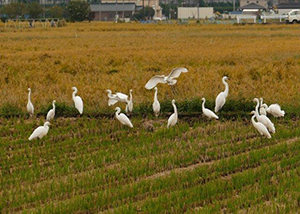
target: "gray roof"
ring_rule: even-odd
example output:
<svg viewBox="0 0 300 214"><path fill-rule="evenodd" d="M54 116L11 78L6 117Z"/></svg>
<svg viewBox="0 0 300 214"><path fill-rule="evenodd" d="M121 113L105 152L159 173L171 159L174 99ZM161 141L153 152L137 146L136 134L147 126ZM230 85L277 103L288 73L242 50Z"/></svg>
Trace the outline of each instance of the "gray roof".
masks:
<svg viewBox="0 0 300 214"><path fill-rule="evenodd" d="M253 3L251 3L242 7L240 7L238 8L242 10L245 9L266 9L266 8L260 5Z"/></svg>
<svg viewBox="0 0 300 214"><path fill-rule="evenodd" d="M118 4L112 3L104 3L100 4L92 4L90 5L91 9L92 12L96 12L100 11L100 10L105 12L118 11L118 12L125 11L135 11L136 7L135 3L116 3Z"/></svg>
<svg viewBox="0 0 300 214"><path fill-rule="evenodd" d="M278 10L279 9L300 9L300 3L282 3L280 4L279 4L276 6Z"/></svg>

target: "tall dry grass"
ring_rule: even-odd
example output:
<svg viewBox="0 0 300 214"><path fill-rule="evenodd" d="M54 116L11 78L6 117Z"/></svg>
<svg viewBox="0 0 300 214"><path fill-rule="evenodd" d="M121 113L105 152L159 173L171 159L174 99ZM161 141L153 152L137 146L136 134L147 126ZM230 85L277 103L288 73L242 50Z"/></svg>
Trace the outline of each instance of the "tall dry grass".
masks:
<svg viewBox="0 0 300 214"><path fill-rule="evenodd" d="M133 89L134 103L152 102L153 93L146 90L144 86L148 79L155 74L168 74L172 68L179 66L188 67L189 73L181 75L176 86L178 93L174 98L179 101L204 96L210 100L214 100L216 96L224 87L221 82L222 75L229 75L230 94L228 98L238 100L242 99L251 100L255 97L264 97L267 103L275 102L300 107L300 42L299 38L300 26L281 25L259 26L223 26L219 25L197 26L123 24L101 23L75 23L63 28L49 29L13 29L0 31L0 82L1 86L0 95L0 107L9 104L25 109L27 100L27 86L32 88L32 101L38 111L41 106L49 105L53 99L72 105L71 94L71 86L77 86L79 95L84 99L85 108L91 110L107 108L107 100L105 89L128 93L129 89ZM159 100L171 98L170 89L165 85L159 85Z"/></svg>

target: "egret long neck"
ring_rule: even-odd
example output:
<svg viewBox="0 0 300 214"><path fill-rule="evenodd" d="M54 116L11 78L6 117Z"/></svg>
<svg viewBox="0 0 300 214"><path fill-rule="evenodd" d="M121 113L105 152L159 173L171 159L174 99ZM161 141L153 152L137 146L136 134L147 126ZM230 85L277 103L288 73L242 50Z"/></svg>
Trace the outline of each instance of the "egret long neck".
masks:
<svg viewBox="0 0 300 214"><path fill-rule="evenodd" d="M174 114L175 112L176 116L178 115L177 110L177 108L174 102L173 105L172 103L174 110Z"/></svg>
<svg viewBox="0 0 300 214"><path fill-rule="evenodd" d="M29 91L28 96L28 102L30 102L31 95L31 91Z"/></svg>
<svg viewBox="0 0 300 214"><path fill-rule="evenodd" d="M117 116L118 116L121 110L119 109L118 108L115 114Z"/></svg>
<svg viewBox="0 0 300 214"><path fill-rule="evenodd" d="M53 103L53 109L55 112L55 103Z"/></svg>
<svg viewBox="0 0 300 214"><path fill-rule="evenodd" d="M157 90L155 90L154 99L154 101L157 101Z"/></svg>
<svg viewBox="0 0 300 214"><path fill-rule="evenodd" d="M77 92L77 90L76 88L72 94L72 98L74 99Z"/></svg>
<svg viewBox="0 0 300 214"><path fill-rule="evenodd" d="M255 115L253 115L251 119L253 125L254 125L255 127L256 123L254 119Z"/></svg>
<svg viewBox="0 0 300 214"><path fill-rule="evenodd" d="M257 104L255 108L255 111L258 116L259 112L258 114L259 103L259 100L256 100Z"/></svg>
<svg viewBox="0 0 300 214"><path fill-rule="evenodd" d="M202 111L204 111L205 107L205 102L207 101L203 100L202 105Z"/></svg>
<svg viewBox="0 0 300 214"><path fill-rule="evenodd" d="M132 92L130 90L130 102L132 102Z"/></svg>
<svg viewBox="0 0 300 214"><path fill-rule="evenodd" d="M224 86L225 84L225 91L224 92L226 96L227 96L229 92L229 88L228 84L225 80L224 78L223 81L222 79Z"/></svg>

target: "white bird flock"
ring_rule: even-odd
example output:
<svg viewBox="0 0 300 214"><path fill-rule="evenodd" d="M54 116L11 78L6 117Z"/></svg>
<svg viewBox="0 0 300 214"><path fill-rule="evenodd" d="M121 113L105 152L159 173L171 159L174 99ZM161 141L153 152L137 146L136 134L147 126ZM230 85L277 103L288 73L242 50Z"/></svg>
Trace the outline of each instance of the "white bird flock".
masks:
<svg viewBox="0 0 300 214"><path fill-rule="evenodd" d="M253 102L256 102L255 110L250 113L254 115L251 118L252 124L259 134L268 138L271 138L271 133L275 134L275 126L267 116L268 113L276 117L284 117L285 113L278 104L273 104L269 106L265 103L263 103L263 98L254 98ZM152 106L155 117L160 116L160 103L158 100L158 92L157 83L166 83L171 86L175 85L177 82L176 78L178 78L181 73L186 73L189 71L185 68L174 68L168 76L160 75L155 75L146 83L145 88L149 90L154 88L154 100ZM218 115L215 114L222 109L226 102L227 97L229 93L229 86L226 81L229 77L225 76L221 80L225 87L225 90L217 95L215 102L215 113L204 106L206 101L204 97L202 99L202 109L203 115L209 119L219 119ZM108 106L112 106L119 102L126 104L125 111L128 115L133 112L133 101L132 88L129 92L129 96L120 92L113 94L111 90L107 88ZM29 141L37 138L41 139L48 133L49 129L50 121L54 119L55 115L56 102L54 99L52 103L53 108L49 110L46 117L46 121L43 126L36 128L30 136ZM123 125L133 128L133 125L128 116L121 112L121 107L115 107L115 118ZM72 97L75 107L81 115L83 112L83 102L80 96L76 96L78 91L76 87L72 87L73 92ZM172 104L174 112L169 118L167 124L167 128L175 126L178 121L178 111L175 103L175 99L173 99ZM27 111L32 118L34 115L34 107L31 101L31 89L28 87L28 96ZM257 123L255 120L256 117Z"/></svg>

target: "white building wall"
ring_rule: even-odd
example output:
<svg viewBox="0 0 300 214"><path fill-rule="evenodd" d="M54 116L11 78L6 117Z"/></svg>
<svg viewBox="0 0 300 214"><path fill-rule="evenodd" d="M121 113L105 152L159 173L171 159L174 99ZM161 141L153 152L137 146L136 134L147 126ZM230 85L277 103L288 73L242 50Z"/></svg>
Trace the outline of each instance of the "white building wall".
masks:
<svg viewBox="0 0 300 214"><path fill-rule="evenodd" d="M183 19L193 18L198 19L198 18L203 19L213 17L213 7L198 7L200 8L194 7L178 7L178 18ZM199 18L198 15L198 8L199 10Z"/></svg>

